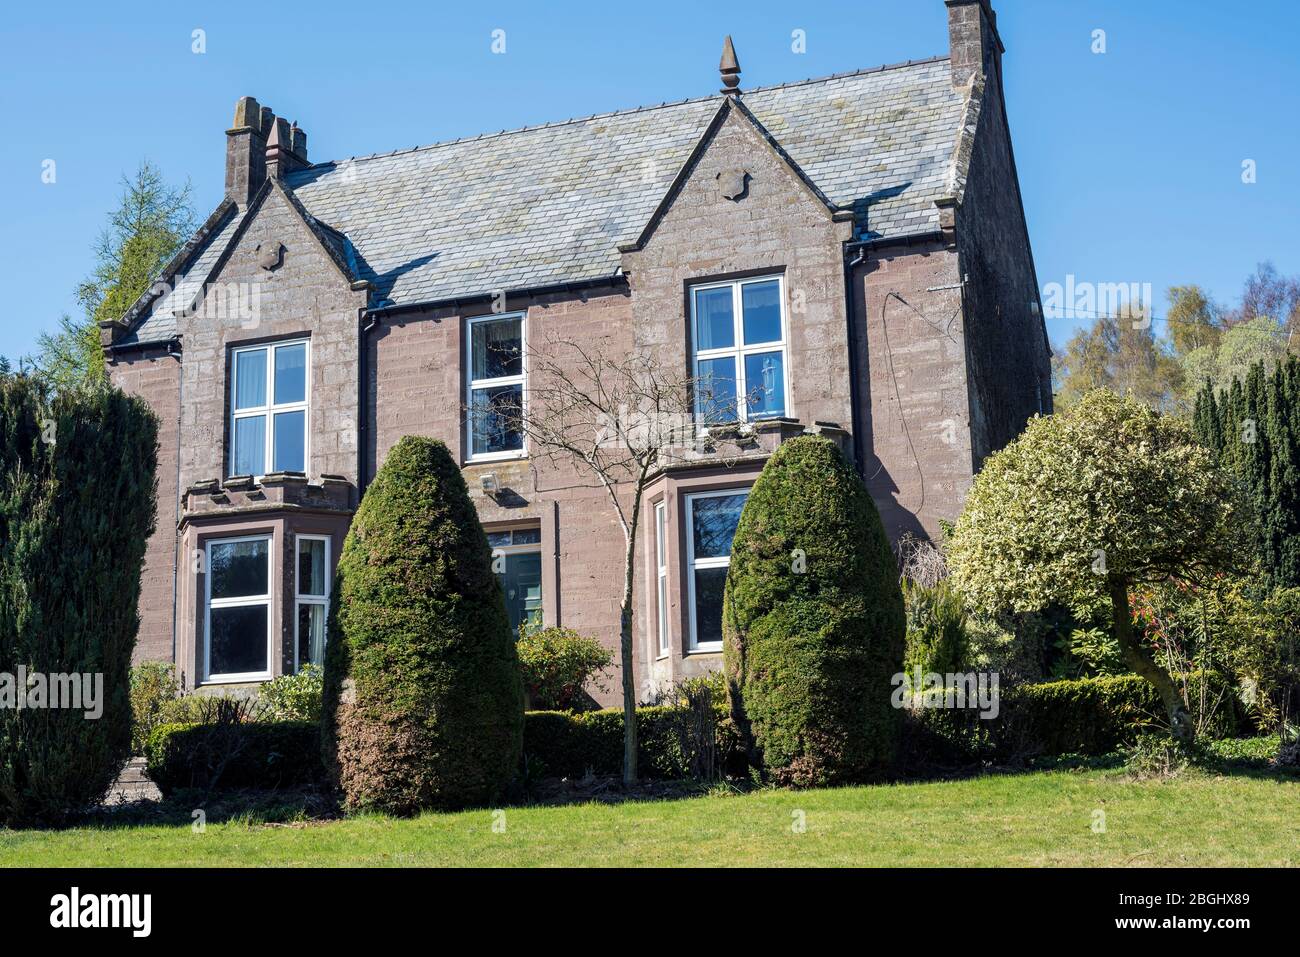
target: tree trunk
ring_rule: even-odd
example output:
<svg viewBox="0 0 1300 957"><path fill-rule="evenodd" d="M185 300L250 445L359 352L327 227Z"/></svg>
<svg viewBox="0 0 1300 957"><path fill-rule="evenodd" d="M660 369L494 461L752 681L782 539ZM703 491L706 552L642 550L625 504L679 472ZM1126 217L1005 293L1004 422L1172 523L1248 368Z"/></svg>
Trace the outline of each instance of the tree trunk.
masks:
<svg viewBox="0 0 1300 957"><path fill-rule="evenodd" d="M1191 717L1173 680L1138 639L1133 630L1128 598L1127 581L1112 577L1107 584L1111 599L1115 635L1129 667L1155 687L1167 711L1173 737L1183 745L1190 746L1194 739L1194 729Z"/></svg>
<svg viewBox="0 0 1300 957"><path fill-rule="evenodd" d="M622 675L624 736L623 783L629 786L635 783L637 778L636 692L633 665L633 630L632 611L636 530L634 525L626 537L624 588L620 609L620 646Z"/></svg>

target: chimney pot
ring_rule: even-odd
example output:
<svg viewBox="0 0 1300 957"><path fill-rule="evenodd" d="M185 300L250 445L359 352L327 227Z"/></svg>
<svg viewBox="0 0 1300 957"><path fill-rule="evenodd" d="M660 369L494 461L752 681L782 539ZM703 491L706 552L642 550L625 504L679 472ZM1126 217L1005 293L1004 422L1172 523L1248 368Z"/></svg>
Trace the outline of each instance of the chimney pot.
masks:
<svg viewBox="0 0 1300 957"><path fill-rule="evenodd" d="M299 154L293 147L296 140L300 142L305 150L305 134L291 126L283 117L274 117L271 124L270 133L266 142L265 159L268 177L280 179L287 173L303 168L308 165L304 155Z"/></svg>
<svg viewBox="0 0 1300 957"><path fill-rule="evenodd" d="M296 121L291 125L291 150L298 156L304 160L308 158L307 147L307 137L305 132L301 128L297 128Z"/></svg>
<svg viewBox="0 0 1300 957"><path fill-rule="evenodd" d="M236 130L243 129L260 129L261 123L261 108L256 98L250 96L240 97L237 102L231 128Z"/></svg>

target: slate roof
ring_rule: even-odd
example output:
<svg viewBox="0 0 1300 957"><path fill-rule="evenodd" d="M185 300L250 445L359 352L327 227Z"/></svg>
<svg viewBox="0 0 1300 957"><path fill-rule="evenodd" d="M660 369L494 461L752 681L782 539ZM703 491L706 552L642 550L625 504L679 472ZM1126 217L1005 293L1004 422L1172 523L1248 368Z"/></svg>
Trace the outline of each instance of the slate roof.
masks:
<svg viewBox="0 0 1300 957"><path fill-rule="evenodd" d="M173 337L176 332L175 312L192 304L222 253L234 236L242 219L232 206L188 263L183 263L173 279L169 280L170 290L151 303L143 314L140 322L136 323L117 341L124 345L164 341Z"/></svg>
<svg viewBox="0 0 1300 957"><path fill-rule="evenodd" d="M620 268L619 244L635 240L725 99L717 95L311 166L286 176L285 182L314 218L346 239L345 258L375 287L374 302L411 304L610 277ZM854 210L860 237L896 237L938 228L934 198L950 193L949 169L963 120L963 93L952 88L949 60L944 57L742 92L742 102L833 204ZM149 316L134 336L141 342L170 336L166 317ZM193 277L230 230L219 230L186 275Z"/></svg>

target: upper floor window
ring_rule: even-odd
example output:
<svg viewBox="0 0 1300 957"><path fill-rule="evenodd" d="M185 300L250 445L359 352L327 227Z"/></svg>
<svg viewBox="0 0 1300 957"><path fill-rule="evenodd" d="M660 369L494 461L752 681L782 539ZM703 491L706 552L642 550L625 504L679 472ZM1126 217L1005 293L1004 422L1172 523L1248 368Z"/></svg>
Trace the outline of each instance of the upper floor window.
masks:
<svg viewBox="0 0 1300 957"><path fill-rule="evenodd" d="M304 340L233 349L230 474L260 477L268 473L286 471L305 472L308 453L309 343Z"/></svg>
<svg viewBox="0 0 1300 957"><path fill-rule="evenodd" d="M686 497L688 580L688 595L690 615L690 649L694 651L721 651L723 641L722 630L723 597L730 561L732 542L749 490L744 488L691 494Z"/></svg>
<svg viewBox="0 0 1300 957"><path fill-rule="evenodd" d="M522 624L530 630L541 628L543 621L541 546L541 530L535 527L489 532L487 536L493 555L493 566L501 582L512 632L517 635Z"/></svg>
<svg viewBox="0 0 1300 957"><path fill-rule="evenodd" d="M524 355L525 319L523 314L488 316L467 320L467 410L469 458L477 460L512 457L522 454L524 443L519 419L524 409L525 374Z"/></svg>
<svg viewBox="0 0 1300 957"><path fill-rule="evenodd" d="M690 290L693 375L696 381L696 413L704 424L748 420L786 415L786 345L783 277L777 276L696 285Z"/></svg>

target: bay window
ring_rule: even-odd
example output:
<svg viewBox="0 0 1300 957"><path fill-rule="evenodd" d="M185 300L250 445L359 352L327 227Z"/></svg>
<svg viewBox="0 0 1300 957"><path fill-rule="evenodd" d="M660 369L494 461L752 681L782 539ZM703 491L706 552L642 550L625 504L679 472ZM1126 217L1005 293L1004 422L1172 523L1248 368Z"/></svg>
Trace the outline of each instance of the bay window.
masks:
<svg viewBox="0 0 1300 957"><path fill-rule="evenodd" d="M667 532L666 521L666 503L661 501L655 505L655 525L656 539L655 544L657 579L658 649L658 653L661 658L668 654L670 644L668 614L668 575L666 537Z"/></svg>
<svg viewBox="0 0 1300 957"><path fill-rule="evenodd" d="M295 566L295 649L294 672L309 664L322 667L326 636L326 624L330 594L330 542L326 535L296 535L297 560Z"/></svg>
<svg viewBox="0 0 1300 957"><path fill-rule="evenodd" d="M272 538L268 535L259 535L206 542L205 637L203 653L203 672L208 681L251 681L271 678L272 630L271 626Z"/></svg>
<svg viewBox="0 0 1300 957"><path fill-rule="evenodd" d="M773 276L692 286L690 298L691 314L692 372L696 386L696 414L703 425L786 415L786 350L783 277Z"/></svg>
<svg viewBox="0 0 1300 957"><path fill-rule="evenodd" d="M237 348L232 351L231 406L229 474L259 477L271 472L306 472L308 455L309 367L309 343L305 340Z"/></svg>
<svg viewBox="0 0 1300 957"><path fill-rule="evenodd" d="M723 596L730 561L731 545L742 510L749 493L748 488L697 493L686 496L687 557L690 640L689 645L691 651L718 651L722 649L722 618Z"/></svg>
<svg viewBox="0 0 1300 957"><path fill-rule="evenodd" d="M524 314L476 317L467 321L467 414L469 459L487 460L519 456L523 452L524 444L519 418L524 409L525 374L524 353Z"/></svg>

